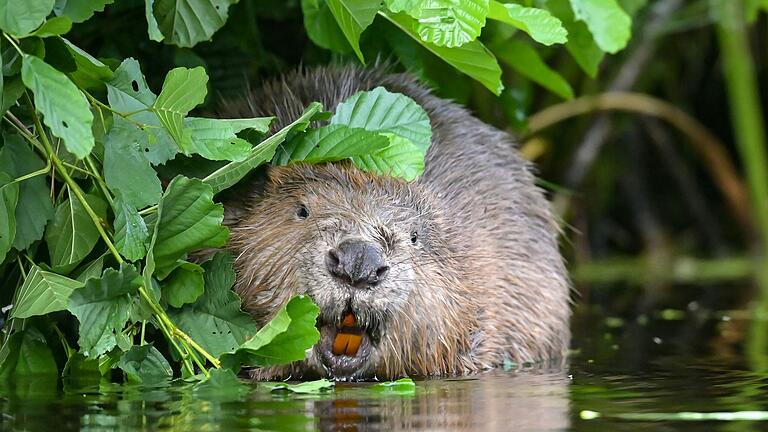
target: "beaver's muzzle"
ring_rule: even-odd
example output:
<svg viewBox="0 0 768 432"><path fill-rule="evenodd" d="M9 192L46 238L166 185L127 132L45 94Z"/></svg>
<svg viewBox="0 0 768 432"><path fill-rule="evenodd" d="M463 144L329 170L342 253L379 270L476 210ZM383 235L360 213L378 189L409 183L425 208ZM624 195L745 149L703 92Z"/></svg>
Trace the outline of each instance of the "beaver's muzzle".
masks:
<svg viewBox="0 0 768 432"><path fill-rule="evenodd" d="M329 273L338 280L355 288L368 289L372 288L384 280L390 269L386 262L386 258L379 245L359 239L352 238L340 242L337 247L329 250L326 256L325 262Z"/></svg>

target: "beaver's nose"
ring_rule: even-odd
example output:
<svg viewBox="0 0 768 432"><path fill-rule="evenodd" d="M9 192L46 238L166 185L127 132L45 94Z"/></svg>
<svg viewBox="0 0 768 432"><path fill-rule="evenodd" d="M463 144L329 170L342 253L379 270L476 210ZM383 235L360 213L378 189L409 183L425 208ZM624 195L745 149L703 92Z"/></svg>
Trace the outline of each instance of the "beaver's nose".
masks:
<svg viewBox="0 0 768 432"><path fill-rule="evenodd" d="M385 278L389 270L382 252L375 244L359 240L343 240L337 247L328 251L326 258L326 265L329 272L334 276L354 286L363 288L375 285Z"/></svg>

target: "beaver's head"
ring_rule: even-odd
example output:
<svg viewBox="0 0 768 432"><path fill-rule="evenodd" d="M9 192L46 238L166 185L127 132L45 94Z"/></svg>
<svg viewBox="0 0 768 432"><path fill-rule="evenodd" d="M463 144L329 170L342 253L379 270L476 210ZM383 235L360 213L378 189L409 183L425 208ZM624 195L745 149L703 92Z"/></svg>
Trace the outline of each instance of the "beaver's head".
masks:
<svg viewBox="0 0 768 432"><path fill-rule="evenodd" d="M467 329L472 328L473 300L459 288L462 268L461 252L452 240L452 230L431 197L420 185L364 173L349 165L334 164L315 166L299 165L270 169L267 183L232 228L232 247L237 255L238 291L243 298L245 308L263 324L295 294L308 294L320 307L319 327L321 339L303 361L284 368L271 368L258 372L261 378L325 376L340 379L391 378L408 374L452 373L460 370L459 353L468 351L470 344Z"/></svg>

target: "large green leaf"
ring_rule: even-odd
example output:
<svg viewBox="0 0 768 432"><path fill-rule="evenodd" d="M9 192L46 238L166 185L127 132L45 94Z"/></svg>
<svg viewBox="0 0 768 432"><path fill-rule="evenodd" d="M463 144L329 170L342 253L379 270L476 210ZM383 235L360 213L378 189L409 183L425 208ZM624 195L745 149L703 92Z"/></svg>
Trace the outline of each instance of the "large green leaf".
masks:
<svg viewBox="0 0 768 432"><path fill-rule="evenodd" d="M223 26L227 20L229 7L239 0L153 0L153 14L156 19L157 27L164 37L166 42L182 47L191 47L202 41L209 40L217 30Z"/></svg>
<svg viewBox="0 0 768 432"><path fill-rule="evenodd" d="M603 59L605 54L596 43L586 24L575 19L568 0L549 0L547 6L552 14L561 20L568 33L568 41L565 46L569 53L579 65L590 77L595 78L598 72L598 68Z"/></svg>
<svg viewBox="0 0 768 432"><path fill-rule="evenodd" d="M75 23L84 22L93 16L95 12L100 12L104 11L105 6L114 2L114 0L56 0L56 2L53 10L56 15L69 17Z"/></svg>
<svg viewBox="0 0 768 432"><path fill-rule="evenodd" d="M19 187L17 183L12 183L13 179L5 172L0 172L0 263L4 260L6 255L11 248L14 241L16 230L16 220L15 216L18 197Z"/></svg>
<svg viewBox="0 0 768 432"><path fill-rule="evenodd" d="M178 176L171 181L163 195L158 208L158 219L154 228L155 235L152 247L154 262L158 270L173 267L177 260L184 258L188 252L198 249L209 247L218 247L224 245L228 237L228 229L222 226L223 216L223 205L213 203L213 192L210 186L197 179L190 179L182 176Z"/></svg>
<svg viewBox="0 0 768 432"><path fill-rule="evenodd" d="M164 281L162 289L163 293L163 298L173 307L179 308L186 304L195 302L204 292L204 269L200 266L196 264L188 262L184 262L176 268L173 271Z"/></svg>
<svg viewBox="0 0 768 432"><path fill-rule="evenodd" d="M0 351L0 380L6 380L10 378L34 377L36 384L40 384L43 379L56 380L58 376L58 369L52 352L44 336L36 328L28 327L11 335Z"/></svg>
<svg viewBox="0 0 768 432"><path fill-rule="evenodd" d="M248 141L237 137L236 133L245 128L250 128L262 132L267 132L269 122L270 118L263 118L228 120L190 117L184 120L184 128L190 133L191 141L187 147L185 153L190 154L196 153L210 160L242 161L247 157L252 147ZM253 122L250 126L246 126L249 120Z"/></svg>
<svg viewBox="0 0 768 432"><path fill-rule="evenodd" d="M33 92L36 110L43 114L43 120L55 136L62 138L67 150L79 158L83 158L89 154L94 145L94 139L92 131L93 117L88 103L84 95L72 82L68 77L43 61L40 58L24 54L22 62L22 78L25 86Z"/></svg>
<svg viewBox="0 0 768 432"><path fill-rule="evenodd" d="M172 317L175 323L211 354L218 357L221 353L233 351L247 339L255 334L257 329L254 320L240 309L240 299L231 289L235 280L235 274L232 265L232 256L225 253L217 253L212 260L203 264L205 283L205 291L193 304L189 304L177 311L172 311Z"/></svg>
<svg viewBox="0 0 768 432"><path fill-rule="evenodd" d="M332 13L326 0L301 0L301 4L304 21L304 26L307 33L312 42L321 47L340 53L345 53L349 51L350 45Z"/></svg>
<svg viewBox="0 0 768 432"><path fill-rule="evenodd" d="M93 222L78 199L73 195L56 207L53 220L46 229L45 237L50 256L50 262L54 269L70 269L82 261L92 250L99 238L99 234ZM106 217L106 203L99 197L95 195L85 195L86 201L101 219Z"/></svg>
<svg viewBox="0 0 768 432"><path fill-rule="evenodd" d="M133 346L126 352L121 357L117 365L126 375L128 382L137 383L151 383L171 379L173 372L169 363L157 349L151 345L143 345L139 346Z"/></svg>
<svg viewBox="0 0 768 432"><path fill-rule="evenodd" d="M235 184L252 170L264 163L270 161L275 154L277 146L284 141L287 135L291 132L302 131L306 129L314 116L322 110L322 104L313 101L305 110L301 116L285 127L252 148L248 155L244 160L236 162L231 162L215 171L206 177L203 181L212 187L214 193L217 193Z"/></svg>
<svg viewBox="0 0 768 432"><path fill-rule="evenodd" d="M274 165L286 165L291 162L319 163L337 161L356 156L363 156L385 149L389 144L389 140L385 136L359 128L351 128L344 125L336 124L311 130L305 135L296 137L280 147L273 160Z"/></svg>
<svg viewBox="0 0 768 432"><path fill-rule="evenodd" d="M119 191L122 195L125 203L135 208L143 208L157 203L162 193L161 183L140 145L145 132L120 117L115 117L114 122L105 139L104 148L104 174L106 183L113 192Z"/></svg>
<svg viewBox="0 0 768 432"><path fill-rule="evenodd" d="M362 63L366 63L364 57L360 49L359 42L360 37L363 32L373 21L380 7L381 0L326 0L329 9L342 31L347 40Z"/></svg>
<svg viewBox="0 0 768 432"><path fill-rule="evenodd" d="M408 96L398 93L391 93L381 86L369 91L359 92L351 96L338 105L330 122L332 124L342 124L352 128L362 128L370 131L398 135L409 140L426 154L431 142L432 132L429 117L424 109Z"/></svg>
<svg viewBox="0 0 768 432"><path fill-rule="evenodd" d="M115 215L114 226L115 233L114 236L115 245L120 254L129 260L134 261L142 258L145 256L149 242L149 231L144 220L138 213L135 206L126 203L122 193L118 192L112 204L113 211Z"/></svg>
<svg viewBox="0 0 768 432"><path fill-rule="evenodd" d="M18 250L24 250L34 242L42 238L46 224L53 215L53 207L48 187L44 175L40 175L25 180L18 183L18 197L15 213L15 235L13 241L13 247ZM44 168L44 163L24 140L19 135L5 135L5 145L0 152L0 170L15 178L23 176Z"/></svg>
<svg viewBox="0 0 768 432"><path fill-rule="evenodd" d="M428 50L458 70L481 83L496 95L500 94L504 87L501 81L501 70L493 54L480 42L475 40L456 48L449 48L423 42L413 28L416 23L414 19L403 14L384 14L387 18L410 36L421 43Z"/></svg>
<svg viewBox="0 0 768 432"><path fill-rule="evenodd" d="M26 277L16 296L14 306L11 312L11 318L28 318L32 316L44 315L56 311L67 310L68 300L73 291L84 286L82 282L40 269L37 265L33 265Z"/></svg>
<svg viewBox="0 0 768 432"><path fill-rule="evenodd" d="M28 34L42 24L45 19L50 13L54 6L54 0L0 0L0 29L14 35L20 36Z"/></svg>
<svg viewBox="0 0 768 432"><path fill-rule="evenodd" d="M263 327L251 338L247 340L235 350L221 355L222 366L232 369L239 369L240 365L251 366L264 366L286 364L304 359L307 351L319 340L319 333L316 327L316 320L320 310L309 297L303 295L292 298L286 305L281 308L272 320Z"/></svg>
<svg viewBox="0 0 768 432"><path fill-rule="evenodd" d="M189 132L185 133L183 121L185 116L195 107L204 101L207 91L208 76L202 66L191 69L183 68L175 68L167 74L160 94L153 105L153 110L157 115L164 126L182 150L186 150L191 141Z"/></svg>
<svg viewBox="0 0 768 432"><path fill-rule="evenodd" d="M147 159L154 165L162 164L171 159L176 155L179 149L166 129L162 127L159 117L150 109L157 98L149 88L141 71L139 63L135 59L129 58L124 60L115 72L113 78L107 83L108 97L111 108L125 114L132 113L130 119L144 125L151 126L141 130L142 134L139 145Z"/></svg>
<svg viewBox="0 0 768 432"><path fill-rule="evenodd" d="M362 170L375 173L382 175L401 178L408 181L412 181L422 174L425 166L424 161L424 152L411 141L400 136L394 135L389 135L389 146L382 150L369 155L352 158L353 163Z"/></svg>
<svg viewBox="0 0 768 432"><path fill-rule="evenodd" d="M504 62L516 70L522 75L546 88L556 94L565 99L573 99L573 91L570 85L561 75L544 63L536 50L530 45L519 40L512 39L498 45L495 51L498 57Z"/></svg>
<svg viewBox="0 0 768 432"><path fill-rule="evenodd" d="M83 288L78 289L73 292L69 299L68 310L79 320L79 340L80 352L90 358L95 358L109 351L117 345L116 335L121 332L128 320L132 300L131 295L136 293L141 283L141 279L133 266L123 263L119 271L110 268L105 270L100 279L89 279Z"/></svg>
<svg viewBox="0 0 768 432"><path fill-rule="evenodd" d="M577 20L584 21L592 34L597 45L604 51L610 53L615 53L625 48L631 36L631 19L615 0L570 0L572 9Z"/></svg>
<svg viewBox="0 0 768 432"><path fill-rule="evenodd" d="M489 0L422 0L416 5L405 12L418 20L416 30L419 36L424 41L438 46L450 48L461 46L476 39L484 26L489 10Z"/></svg>
<svg viewBox="0 0 768 432"><path fill-rule="evenodd" d="M55 17L45 21L37 30L29 35L42 38L62 35L70 31L72 27L72 21L67 17Z"/></svg>
<svg viewBox="0 0 768 432"><path fill-rule="evenodd" d="M490 7L489 18L510 24L530 35L534 40L545 45L560 44L566 43L568 39L568 32L563 26L561 21L553 16L549 11L542 9L530 7L526 7L512 3L502 4L495 0L491 0Z"/></svg>

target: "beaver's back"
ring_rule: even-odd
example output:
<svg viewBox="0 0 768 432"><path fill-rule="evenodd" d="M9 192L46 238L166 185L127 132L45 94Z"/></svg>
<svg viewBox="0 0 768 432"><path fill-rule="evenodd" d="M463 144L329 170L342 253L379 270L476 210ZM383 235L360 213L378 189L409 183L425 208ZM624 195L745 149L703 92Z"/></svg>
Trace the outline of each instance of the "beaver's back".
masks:
<svg viewBox="0 0 768 432"><path fill-rule="evenodd" d="M452 102L435 97L408 74L388 74L383 70L352 67L323 67L291 73L250 94L247 103L230 108L232 116L273 115L278 119L273 127L277 130L300 115L306 105L319 100L327 110L334 111L338 104L355 93L380 86L411 97L428 112L433 130L432 143L426 158L425 171L418 181L430 190L459 235L454 241L462 242L455 249L465 264L463 279L466 289L483 304L480 328L472 329L476 347L470 355L475 362L489 366L498 364L509 356L515 359L541 359L564 354L569 340L568 320L570 316L568 279L557 246L557 225L552 218L549 204L535 184L530 165L521 158L509 135L473 117L467 110Z"/></svg>

